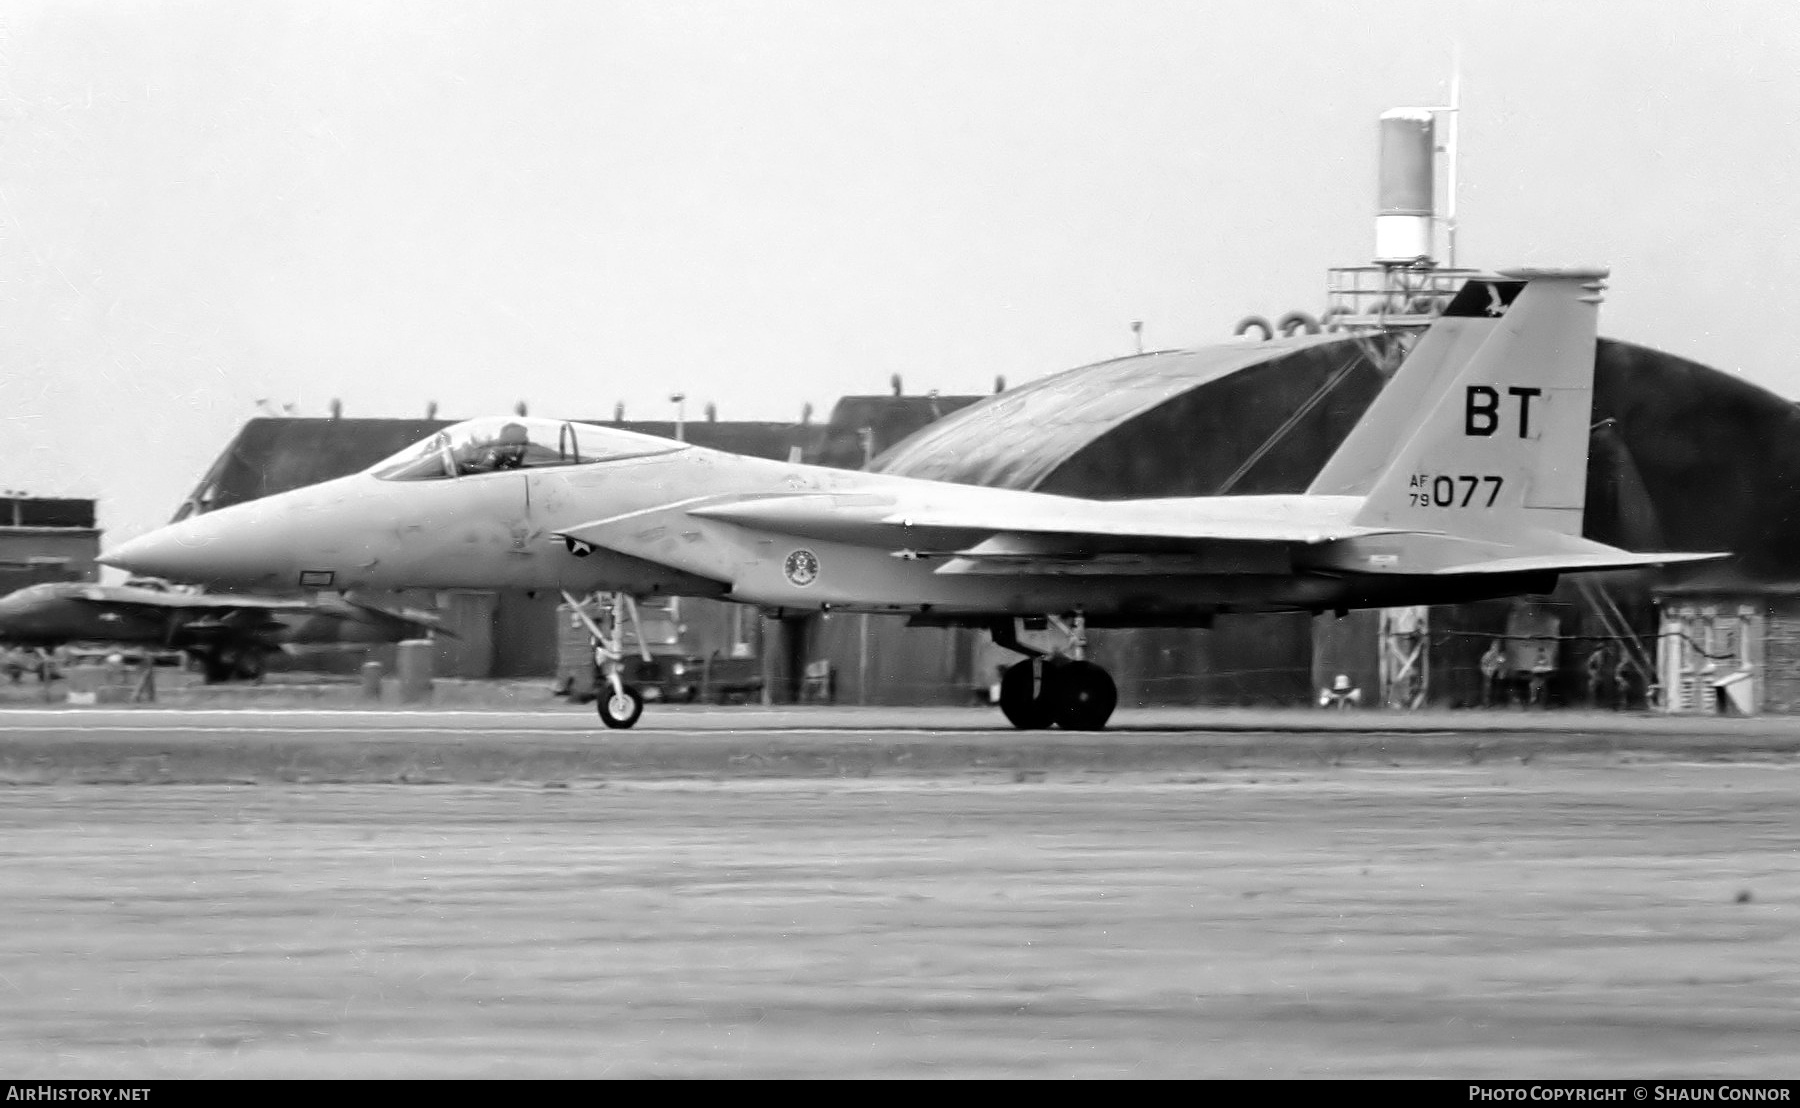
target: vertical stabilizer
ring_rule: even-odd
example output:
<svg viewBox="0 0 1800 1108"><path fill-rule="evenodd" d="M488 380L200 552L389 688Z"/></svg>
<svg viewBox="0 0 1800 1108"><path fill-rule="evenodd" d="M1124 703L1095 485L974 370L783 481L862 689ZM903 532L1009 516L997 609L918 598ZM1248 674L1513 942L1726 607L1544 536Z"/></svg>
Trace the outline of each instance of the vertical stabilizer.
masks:
<svg viewBox="0 0 1800 1108"><path fill-rule="evenodd" d="M1354 522L1360 525L1506 540L1532 530L1580 536L1584 506L1598 307L1605 269L1502 271L1502 276L1524 283L1509 304L1497 283L1487 285L1499 322L1461 367L1446 366L1435 398L1413 396L1424 419L1407 421L1412 429L1370 491Z"/></svg>
<svg viewBox="0 0 1800 1108"><path fill-rule="evenodd" d="M1505 313L1524 286L1524 281L1483 277L1468 280L1438 318L1431 323L1308 488L1309 494L1367 495L1416 424L1419 413L1435 407L1454 378L1498 326Z"/></svg>

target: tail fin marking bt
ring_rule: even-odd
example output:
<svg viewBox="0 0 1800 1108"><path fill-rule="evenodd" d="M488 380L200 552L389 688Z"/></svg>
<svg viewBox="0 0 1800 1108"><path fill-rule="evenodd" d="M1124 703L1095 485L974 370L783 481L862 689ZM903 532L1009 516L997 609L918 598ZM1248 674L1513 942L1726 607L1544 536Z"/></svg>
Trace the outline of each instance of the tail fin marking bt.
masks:
<svg viewBox="0 0 1800 1108"><path fill-rule="evenodd" d="M1502 275L1524 283L1508 305L1490 283L1500 320L1461 367L1443 366L1445 380L1420 408L1429 414L1413 428L1369 491L1355 524L1503 540L1533 530L1580 536L1584 506L1598 306L1606 270L1505 270Z"/></svg>

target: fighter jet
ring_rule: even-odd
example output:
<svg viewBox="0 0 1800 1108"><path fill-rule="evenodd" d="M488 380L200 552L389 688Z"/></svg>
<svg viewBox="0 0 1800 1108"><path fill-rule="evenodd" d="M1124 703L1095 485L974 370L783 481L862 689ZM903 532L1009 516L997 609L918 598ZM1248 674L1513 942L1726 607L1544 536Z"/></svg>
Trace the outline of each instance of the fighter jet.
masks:
<svg viewBox="0 0 1800 1108"><path fill-rule="evenodd" d="M1560 573L1654 565L1722 555L1632 553L1581 538L1598 306L1605 270L1516 270L1469 282L1434 323L1306 493L1107 501L987 488L749 458L604 427L536 419L485 418L453 426L358 474L188 519L114 549L101 562L193 582L259 588L509 588L722 597L770 610L904 613L918 624L987 626L997 642L1026 656L1001 681L1001 711L1018 728L1101 729L1117 703L1113 679L1083 655L1090 626L1206 625L1220 612L1309 611L1445 603L1551 591ZM643 702L618 676L630 606L617 606L609 628L590 625L613 692L598 702L604 723L632 726ZM1020 642L1020 619L1046 620L1066 642L1048 655Z"/></svg>
<svg viewBox="0 0 1800 1108"><path fill-rule="evenodd" d="M388 642L436 628L439 622L429 613L405 609L394 610L331 595L313 599L262 597L196 593L146 581L114 587L76 581L31 585L0 598L0 643L18 647L46 649L77 642L145 645L182 651L199 662L209 683L261 677L267 655L288 643L319 640L324 624L334 633L353 624L368 636Z"/></svg>

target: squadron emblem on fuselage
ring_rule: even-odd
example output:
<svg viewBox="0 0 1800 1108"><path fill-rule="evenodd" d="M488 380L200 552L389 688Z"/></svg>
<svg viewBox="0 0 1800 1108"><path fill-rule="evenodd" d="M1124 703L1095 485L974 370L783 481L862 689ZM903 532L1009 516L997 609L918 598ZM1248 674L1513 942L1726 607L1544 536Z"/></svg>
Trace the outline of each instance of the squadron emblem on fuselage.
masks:
<svg viewBox="0 0 1800 1108"><path fill-rule="evenodd" d="M814 582L819 574L820 565L818 557L811 551L806 549L798 549L788 554L784 564L784 574L788 581L797 587L805 587Z"/></svg>

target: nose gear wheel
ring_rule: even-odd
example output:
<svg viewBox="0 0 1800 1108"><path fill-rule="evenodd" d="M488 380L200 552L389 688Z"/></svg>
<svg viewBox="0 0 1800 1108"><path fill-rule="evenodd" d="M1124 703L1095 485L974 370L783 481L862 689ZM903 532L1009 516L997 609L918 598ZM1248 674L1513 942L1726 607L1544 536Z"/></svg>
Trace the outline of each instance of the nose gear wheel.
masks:
<svg viewBox="0 0 1800 1108"><path fill-rule="evenodd" d="M609 729L628 729L636 723L643 710L644 702L641 693L634 687L625 684L617 692L602 687L602 694L597 701L597 709L600 719Z"/></svg>

